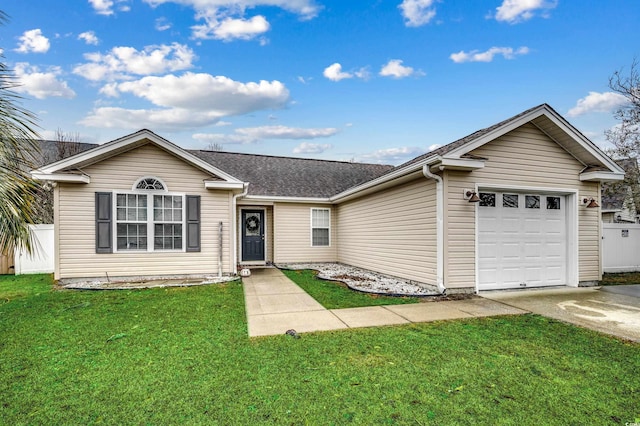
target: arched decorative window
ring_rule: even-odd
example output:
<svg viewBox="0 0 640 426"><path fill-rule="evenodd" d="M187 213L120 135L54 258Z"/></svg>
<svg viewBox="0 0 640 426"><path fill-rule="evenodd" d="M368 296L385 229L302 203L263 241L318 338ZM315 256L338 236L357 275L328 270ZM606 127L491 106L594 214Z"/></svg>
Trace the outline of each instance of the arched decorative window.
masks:
<svg viewBox="0 0 640 426"><path fill-rule="evenodd" d="M144 177L140 179L133 185L132 190L154 190L167 191L166 185L160 179L153 177Z"/></svg>

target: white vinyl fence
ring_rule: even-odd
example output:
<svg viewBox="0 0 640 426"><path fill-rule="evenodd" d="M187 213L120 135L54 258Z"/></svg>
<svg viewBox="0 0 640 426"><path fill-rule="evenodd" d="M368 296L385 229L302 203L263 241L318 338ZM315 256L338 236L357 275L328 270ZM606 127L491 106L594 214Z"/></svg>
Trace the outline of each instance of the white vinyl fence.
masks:
<svg viewBox="0 0 640 426"><path fill-rule="evenodd" d="M603 223L603 239L602 243L603 267L603 271L611 273L618 272L625 272L640 271L640 224Z"/></svg>
<svg viewBox="0 0 640 426"><path fill-rule="evenodd" d="M33 256L17 250L14 257L16 275L43 273L54 273L54 225L49 224L43 225L30 225L34 234L35 244Z"/></svg>

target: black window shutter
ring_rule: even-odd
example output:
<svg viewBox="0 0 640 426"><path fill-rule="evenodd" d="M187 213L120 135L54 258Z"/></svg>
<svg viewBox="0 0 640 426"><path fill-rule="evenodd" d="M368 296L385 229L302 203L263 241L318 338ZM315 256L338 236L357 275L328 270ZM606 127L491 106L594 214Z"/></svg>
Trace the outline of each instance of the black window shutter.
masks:
<svg viewBox="0 0 640 426"><path fill-rule="evenodd" d="M201 197L194 195L186 195L186 217L187 221L186 226L186 252L201 252L201 247L200 237L201 231Z"/></svg>
<svg viewBox="0 0 640 426"><path fill-rule="evenodd" d="M96 222L95 226L96 232L95 238L96 244L96 253L113 253L112 236L112 193L108 192L95 192L95 212Z"/></svg>

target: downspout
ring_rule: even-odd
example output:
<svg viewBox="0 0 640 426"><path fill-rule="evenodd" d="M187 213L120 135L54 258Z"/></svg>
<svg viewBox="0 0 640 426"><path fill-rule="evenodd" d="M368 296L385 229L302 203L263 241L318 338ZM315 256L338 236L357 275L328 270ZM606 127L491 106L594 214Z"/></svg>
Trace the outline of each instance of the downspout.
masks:
<svg viewBox="0 0 640 426"><path fill-rule="evenodd" d="M223 223L221 220L218 227L219 247L218 269L218 277L222 277L223 273L223 269L222 265L223 261Z"/></svg>
<svg viewBox="0 0 640 426"><path fill-rule="evenodd" d="M436 180L436 263L436 280L438 291L442 294L446 294L446 288L444 284L444 238L443 240L444 226L443 218L444 216L444 205L443 178L430 172L429 165L424 165L422 170L423 174L426 178L430 178Z"/></svg>
<svg viewBox="0 0 640 426"><path fill-rule="evenodd" d="M249 185L248 181L242 184L244 187L243 192L233 195L232 200L232 234L231 239L232 243L233 257L232 271L233 275L237 275L237 210L237 200L238 198L246 196L248 192Z"/></svg>

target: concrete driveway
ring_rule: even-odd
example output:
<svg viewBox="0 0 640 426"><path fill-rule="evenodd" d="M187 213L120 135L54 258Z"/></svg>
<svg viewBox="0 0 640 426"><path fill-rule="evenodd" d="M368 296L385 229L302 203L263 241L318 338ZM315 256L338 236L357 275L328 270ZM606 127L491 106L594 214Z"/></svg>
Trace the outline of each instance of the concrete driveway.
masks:
<svg viewBox="0 0 640 426"><path fill-rule="evenodd" d="M573 288L518 290L514 291L491 291L479 293L482 297L496 301L541 315L627 339L640 342L640 285L627 285L596 288Z"/></svg>

